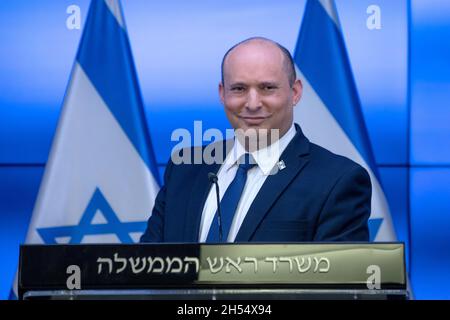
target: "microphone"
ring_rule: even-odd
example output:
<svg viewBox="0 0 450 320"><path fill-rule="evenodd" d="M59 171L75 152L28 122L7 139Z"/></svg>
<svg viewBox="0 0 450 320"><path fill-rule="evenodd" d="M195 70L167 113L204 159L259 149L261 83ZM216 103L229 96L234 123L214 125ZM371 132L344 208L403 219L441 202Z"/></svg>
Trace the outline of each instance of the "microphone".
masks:
<svg viewBox="0 0 450 320"><path fill-rule="evenodd" d="M223 235L222 222L222 218L220 204L220 195L219 191L218 178L216 174L212 172L209 172L208 175L209 182L215 184L216 194L217 205L218 217L219 237L219 241L222 242Z"/></svg>

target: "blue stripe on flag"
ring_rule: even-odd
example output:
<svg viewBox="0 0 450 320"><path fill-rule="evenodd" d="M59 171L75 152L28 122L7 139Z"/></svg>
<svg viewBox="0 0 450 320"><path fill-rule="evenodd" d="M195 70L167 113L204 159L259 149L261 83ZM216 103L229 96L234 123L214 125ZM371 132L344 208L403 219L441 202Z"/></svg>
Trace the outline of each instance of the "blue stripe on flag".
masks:
<svg viewBox="0 0 450 320"><path fill-rule="evenodd" d="M149 151L152 147L148 132L143 104L129 42L126 31L119 25L116 19L104 1L92 0L77 56L77 60L116 119L144 161L150 169L157 182L158 180L158 172L153 153Z"/></svg>
<svg viewBox="0 0 450 320"><path fill-rule="evenodd" d="M295 62L339 124L375 174L378 177L371 148L367 148L370 144L368 138L357 92L346 51L342 35L336 24L317 0L308 0L306 6L301 29L298 39L294 55Z"/></svg>

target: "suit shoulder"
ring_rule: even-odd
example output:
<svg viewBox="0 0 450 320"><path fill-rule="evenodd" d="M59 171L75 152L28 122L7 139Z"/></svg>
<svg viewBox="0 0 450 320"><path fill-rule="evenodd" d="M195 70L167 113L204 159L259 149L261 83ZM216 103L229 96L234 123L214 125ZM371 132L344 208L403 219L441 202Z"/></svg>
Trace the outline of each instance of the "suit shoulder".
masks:
<svg viewBox="0 0 450 320"><path fill-rule="evenodd" d="M198 146L193 146L177 149L172 152L170 161L175 164L182 165L190 165L194 164L199 165L216 163L220 164L224 161L226 156L233 145L233 140L219 140L206 145Z"/></svg>
<svg viewBox="0 0 450 320"><path fill-rule="evenodd" d="M321 168L331 170L338 172L346 172L354 170L358 170L367 173L366 169L359 164L352 160L344 156L339 155L332 152L325 148L313 143L310 143L310 154L313 161L317 163Z"/></svg>
<svg viewBox="0 0 450 320"><path fill-rule="evenodd" d="M205 146L188 146L190 147L185 147L173 150L170 157L169 162L170 164L170 162L176 165L188 165L198 163L196 162L201 161L203 153Z"/></svg>

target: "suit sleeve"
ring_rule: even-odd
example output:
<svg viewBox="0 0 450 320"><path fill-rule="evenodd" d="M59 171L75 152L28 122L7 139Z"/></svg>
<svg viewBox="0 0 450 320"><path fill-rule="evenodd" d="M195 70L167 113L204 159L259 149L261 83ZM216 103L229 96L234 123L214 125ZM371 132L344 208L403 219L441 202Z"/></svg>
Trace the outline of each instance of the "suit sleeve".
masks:
<svg viewBox="0 0 450 320"><path fill-rule="evenodd" d="M320 214L314 238L314 241L369 241L369 236L368 221L371 210L371 185L370 178L366 170L359 165L353 167L338 179L331 191Z"/></svg>
<svg viewBox="0 0 450 320"><path fill-rule="evenodd" d="M162 187L159 191L155 200L155 203L150 218L148 219L147 226L146 230L140 239L140 243L151 242L163 242L164 240L163 232L164 228L164 218L165 214L166 200L167 186L173 166L173 163L170 159L167 165L164 176L164 183Z"/></svg>

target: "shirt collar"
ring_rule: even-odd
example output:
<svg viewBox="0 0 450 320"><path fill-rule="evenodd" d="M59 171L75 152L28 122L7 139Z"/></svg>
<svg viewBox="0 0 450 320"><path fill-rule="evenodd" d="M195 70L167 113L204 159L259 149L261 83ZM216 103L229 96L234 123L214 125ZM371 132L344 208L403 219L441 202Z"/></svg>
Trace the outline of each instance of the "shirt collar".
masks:
<svg viewBox="0 0 450 320"><path fill-rule="evenodd" d="M279 161L281 155L287 146L294 137L296 133L295 127L292 122L290 129L278 140L265 148L256 151L251 153L258 167L260 168L264 175L270 175L272 171ZM224 169L227 171L234 167L237 163L238 159L243 156L246 152L245 148L235 138L235 142L232 149L226 159L224 163Z"/></svg>

